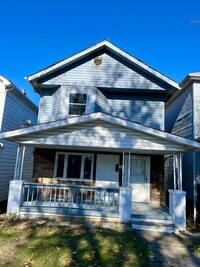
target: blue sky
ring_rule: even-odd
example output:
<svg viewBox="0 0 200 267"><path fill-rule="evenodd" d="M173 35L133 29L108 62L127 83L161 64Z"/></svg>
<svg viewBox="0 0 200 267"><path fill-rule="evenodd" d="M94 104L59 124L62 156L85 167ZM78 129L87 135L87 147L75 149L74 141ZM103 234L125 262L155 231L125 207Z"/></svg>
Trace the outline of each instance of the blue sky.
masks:
<svg viewBox="0 0 200 267"><path fill-rule="evenodd" d="M23 79L25 77L98 42L105 39L129 53L179 83L188 73L200 71L200 0L148 0L103 0L99 1L89 0L75 0L71 1L65 0L9 0L7 1L1 1L0 8L1 13L0 18L0 74L11 80L18 88L26 90L28 97L38 104L39 96L35 93L30 85Z"/></svg>

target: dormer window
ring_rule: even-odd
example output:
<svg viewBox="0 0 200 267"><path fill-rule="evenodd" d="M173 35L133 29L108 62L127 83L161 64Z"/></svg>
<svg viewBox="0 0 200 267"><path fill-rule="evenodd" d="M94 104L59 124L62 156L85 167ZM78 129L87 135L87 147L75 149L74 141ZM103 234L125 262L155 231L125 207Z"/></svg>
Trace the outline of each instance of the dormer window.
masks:
<svg viewBox="0 0 200 267"><path fill-rule="evenodd" d="M87 94L74 93L70 93L69 98L69 115L82 115L86 113L86 108Z"/></svg>

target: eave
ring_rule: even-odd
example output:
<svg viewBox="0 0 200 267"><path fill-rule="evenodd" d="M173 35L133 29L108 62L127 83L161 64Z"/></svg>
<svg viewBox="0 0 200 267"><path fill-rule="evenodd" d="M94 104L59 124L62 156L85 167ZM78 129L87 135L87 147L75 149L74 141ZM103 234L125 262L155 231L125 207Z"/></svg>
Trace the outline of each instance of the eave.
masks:
<svg viewBox="0 0 200 267"><path fill-rule="evenodd" d="M180 89L179 84L147 65L141 61L115 46L109 42L105 40L101 42L73 55L73 56L67 58L37 72L25 78L37 91L38 87L37 80L41 79L52 73L70 65L86 57L103 49L106 49L112 53L125 60L130 64L131 64L142 70L150 75L163 82L164 82L171 88L178 90Z"/></svg>
<svg viewBox="0 0 200 267"><path fill-rule="evenodd" d="M177 136L161 131L139 124L116 117L111 116L100 112L96 113L93 113L81 116L73 117L58 121L37 125L30 127L2 133L0 135L0 139L4 139L13 140L18 139L22 136L28 136L32 134L39 133L43 131L53 130L61 128L68 127L98 120L112 124L132 130L159 138L176 143L177 144L182 145L185 149L185 151L196 151L196 150L200 151L200 143L187 139Z"/></svg>

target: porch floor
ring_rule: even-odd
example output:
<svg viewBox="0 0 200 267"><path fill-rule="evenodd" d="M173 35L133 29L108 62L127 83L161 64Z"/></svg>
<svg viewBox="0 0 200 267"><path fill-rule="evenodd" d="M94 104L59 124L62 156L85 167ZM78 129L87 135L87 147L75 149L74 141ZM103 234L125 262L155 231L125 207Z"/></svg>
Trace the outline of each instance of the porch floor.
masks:
<svg viewBox="0 0 200 267"><path fill-rule="evenodd" d="M137 217L148 219L167 220L173 219L172 218L169 214L169 208L162 205L149 203L146 203L132 202L132 218Z"/></svg>

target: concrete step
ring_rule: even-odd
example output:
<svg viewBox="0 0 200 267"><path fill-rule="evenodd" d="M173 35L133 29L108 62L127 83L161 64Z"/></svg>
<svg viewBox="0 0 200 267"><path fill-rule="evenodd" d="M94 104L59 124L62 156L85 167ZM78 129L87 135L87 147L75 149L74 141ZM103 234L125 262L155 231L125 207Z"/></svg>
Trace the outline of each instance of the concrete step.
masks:
<svg viewBox="0 0 200 267"><path fill-rule="evenodd" d="M131 218L132 223L137 222L144 222L149 223L149 222L161 224L165 224L169 225L174 223L173 222L172 218L168 217L167 219L157 218L159 219L144 217L139 217L135 216L137 217L132 217L132 220Z"/></svg>
<svg viewBox="0 0 200 267"><path fill-rule="evenodd" d="M156 219L155 217L151 218L149 216L141 215L133 215L131 219L132 228L134 229L141 230L155 231L159 232L174 233L178 233L179 231L177 227L173 224L173 221L171 216L167 216L166 218L163 218L159 216Z"/></svg>
<svg viewBox="0 0 200 267"><path fill-rule="evenodd" d="M133 221L132 224L132 229L141 230L155 231L158 232L173 233L178 234L179 231L177 227L172 223L171 224L167 223L159 223L151 222Z"/></svg>

